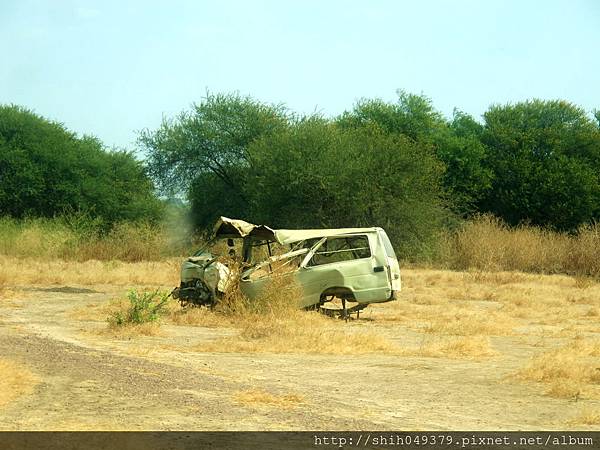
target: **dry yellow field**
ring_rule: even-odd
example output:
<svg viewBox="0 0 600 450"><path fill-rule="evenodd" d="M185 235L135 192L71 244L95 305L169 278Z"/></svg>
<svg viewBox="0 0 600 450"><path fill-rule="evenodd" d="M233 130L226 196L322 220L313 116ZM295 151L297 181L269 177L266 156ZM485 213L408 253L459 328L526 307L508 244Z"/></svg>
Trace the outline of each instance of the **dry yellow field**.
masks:
<svg viewBox="0 0 600 450"><path fill-rule="evenodd" d="M555 275L535 275L516 272L458 272L422 269L404 269L402 295L399 301L369 306L357 320L345 321L283 307L264 313L224 314L203 309L180 310L174 302L159 324L114 328L105 320L130 286L140 289L172 288L177 282L177 260L147 263L122 263L41 261L4 258L0 260L0 370L12 373L13 387L0 391L0 429L9 430L166 430L246 430L359 429L420 430L597 429L600 425L600 284L592 279Z"/></svg>

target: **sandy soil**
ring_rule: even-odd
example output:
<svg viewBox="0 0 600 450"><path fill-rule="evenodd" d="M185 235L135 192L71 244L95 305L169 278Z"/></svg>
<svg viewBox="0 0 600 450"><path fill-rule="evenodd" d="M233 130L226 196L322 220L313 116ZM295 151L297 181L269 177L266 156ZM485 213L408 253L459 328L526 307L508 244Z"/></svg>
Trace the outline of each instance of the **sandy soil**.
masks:
<svg viewBox="0 0 600 450"><path fill-rule="evenodd" d="M163 324L160 336L138 336L120 339L96 332L107 326L103 319L87 320L76 313L87 306L101 305L122 292L122 288L93 285L93 292L75 290L58 292L39 286L29 290L18 290L0 301L0 359L22 364L39 379L32 392L0 407L0 429L5 430L322 430L410 430L597 429L597 425L568 425L571 418L590 408L598 410L600 401L592 399L559 399L546 396L536 383L518 382L509 377L544 346L551 347L560 344L561 338L549 336L541 344L539 336L510 335L489 337L496 356L481 358L416 357L374 353L361 355L203 353L184 350L236 332L232 330ZM420 336L412 327L383 321L387 308L398 307L388 304L366 309L360 320L345 325L378 331L395 343L415 342ZM295 401L260 401L261 392L273 399L291 398ZM472 306L485 311L493 302L483 301ZM258 397L255 402L238 400L251 393Z"/></svg>

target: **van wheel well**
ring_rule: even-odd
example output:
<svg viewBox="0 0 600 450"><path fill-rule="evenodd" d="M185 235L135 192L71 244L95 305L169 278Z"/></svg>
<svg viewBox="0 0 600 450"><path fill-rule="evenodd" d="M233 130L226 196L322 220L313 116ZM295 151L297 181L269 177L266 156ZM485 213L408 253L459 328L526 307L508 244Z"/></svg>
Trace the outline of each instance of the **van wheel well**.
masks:
<svg viewBox="0 0 600 450"><path fill-rule="evenodd" d="M328 301L331 301L334 297L351 301L355 301L355 297L353 291L346 287L331 287L322 292L320 299L320 303L322 304Z"/></svg>

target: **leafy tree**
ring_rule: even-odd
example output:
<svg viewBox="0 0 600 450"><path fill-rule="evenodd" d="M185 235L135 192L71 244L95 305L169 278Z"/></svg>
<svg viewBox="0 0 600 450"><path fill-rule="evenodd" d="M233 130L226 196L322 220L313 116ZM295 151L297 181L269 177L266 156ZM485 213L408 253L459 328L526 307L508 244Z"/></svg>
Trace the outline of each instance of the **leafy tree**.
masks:
<svg viewBox="0 0 600 450"><path fill-rule="evenodd" d="M211 172L203 172L199 174L194 178L190 187L188 195L190 202L190 216L193 224L196 228L203 229L209 229L214 223L216 219L221 215L235 218L248 218L250 213L250 207L244 184L245 182L248 169L238 168L238 172L240 179L236 180L236 185L229 185L215 174Z"/></svg>
<svg viewBox="0 0 600 450"><path fill-rule="evenodd" d="M423 104L419 97L407 97L406 114L410 119L410 135L390 131L365 113L359 118L349 113L335 122L319 117L294 118L281 106L266 105L249 98L236 95L210 95L190 111L182 113L174 120L165 120L158 130L141 132L139 142L147 154L150 171L166 192L186 192L191 203L193 221L199 228L208 228L218 215L241 217L256 223L265 223L278 227L332 227L381 225L387 229L404 256L427 252L433 236L446 214L442 204L442 193L439 182L444 169L433 153L433 145L420 138L432 124L426 126L410 115ZM398 122L393 109L390 113L378 103L368 110L374 113L381 109L391 124Z"/></svg>
<svg viewBox="0 0 600 450"><path fill-rule="evenodd" d="M491 187L493 176L492 170L486 165L487 149L481 140L483 126L477 122L470 116L455 109L452 122L446 127L442 127L434 137L436 152L439 159L445 163L445 170L443 183L448 191L451 203L456 211L464 215L477 211L478 204L484 198Z"/></svg>
<svg viewBox="0 0 600 450"><path fill-rule="evenodd" d="M511 105L493 106L485 113L485 127L481 138L489 150L488 164L494 173L492 188L481 204L482 209L498 215L511 224L522 222L551 226L561 230L573 229L582 223L600 218L600 131L597 124L587 116L584 110L564 101L552 101L532 100Z"/></svg>
<svg viewBox="0 0 600 450"><path fill-rule="evenodd" d="M431 243L445 216L441 198L440 178L443 168L430 150L401 135L387 133L376 125L366 125L354 128L343 128L318 117L311 117L298 122L293 126L257 140L249 148L250 161L253 169L246 188L252 206L251 215L254 221L280 227L334 227L381 226L387 230L401 256L411 258L428 253Z"/></svg>
<svg viewBox="0 0 600 450"><path fill-rule="evenodd" d="M423 95L411 94L399 89L397 103L388 103L378 99L364 99L359 101L350 112L345 112L338 118L337 123L343 127L355 127L367 124L376 124L387 132L403 134L415 141L426 142L432 142L434 136L439 129L446 126L444 118L434 107L430 99Z"/></svg>
<svg viewBox="0 0 600 450"><path fill-rule="evenodd" d="M146 154L149 171L164 193L189 194L196 220L199 225L206 225L213 221L215 212L219 210L243 213L236 205L244 205L245 200L242 186L248 169L247 148L255 139L287 126L289 113L283 106L266 104L235 94L209 94L198 104L193 104L191 111L183 112L173 120L165 119L157 131L143 130L139 137L139 143Z"/></svg>
<svg viewBox="0 0 600 450"><path fill-rule="evenodd" d="M67 212L78 211L102 218L107 223L122 220L155 219L160 213L160 203L154 195L152 181L145 175L142 164L129 153L121 151L108 152L98 139L91 137L79 138L60 124L49 121L23 108L16 106L0 106L0 214L16 217L34 216L51 217Z"/></svg>
<svg viewBox="0 0 600 450"><path fill-rule="evenodd" d="M491 185L491 172L484 164L486 149L480 140L482 126L471 117L459 111L455 111L453 121L449 124L434 107L430 99L425 96L398 91L398 103L389 103L376 99L360 100L350 112L346 112L338 118L337 123L344 128L360 126L366 124L376 124L388 133L397 133L408 137L422 146L433 149L436 155L445 165L443 184L448 194L449 203L457 213L466 214L474 211L476 205Z"/></svg>

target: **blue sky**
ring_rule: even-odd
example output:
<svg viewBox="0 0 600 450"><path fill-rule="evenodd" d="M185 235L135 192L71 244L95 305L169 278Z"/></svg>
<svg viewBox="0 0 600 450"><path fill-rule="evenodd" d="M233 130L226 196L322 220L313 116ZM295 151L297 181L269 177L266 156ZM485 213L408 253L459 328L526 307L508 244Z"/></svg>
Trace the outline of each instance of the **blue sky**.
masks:
<svg viewBox="0 0 600 450"><path fill-rule="evenodd" d="M284 103L292 110L302 113L317 111L329 116L338 115L362 97L377 97L394 102L397 88L429 96L436 107L448 117L455 106L479 118L491 103L508 103L530 98L565 99L590 110L600 107L600 0L411 1L353 0L144 1L0 0L0 103L17 103L64 124L75 132L96 135L108 145L133 149L138 129L158 127L163 116L175 115L207 93L237 91L267 102Z"/></svg>

